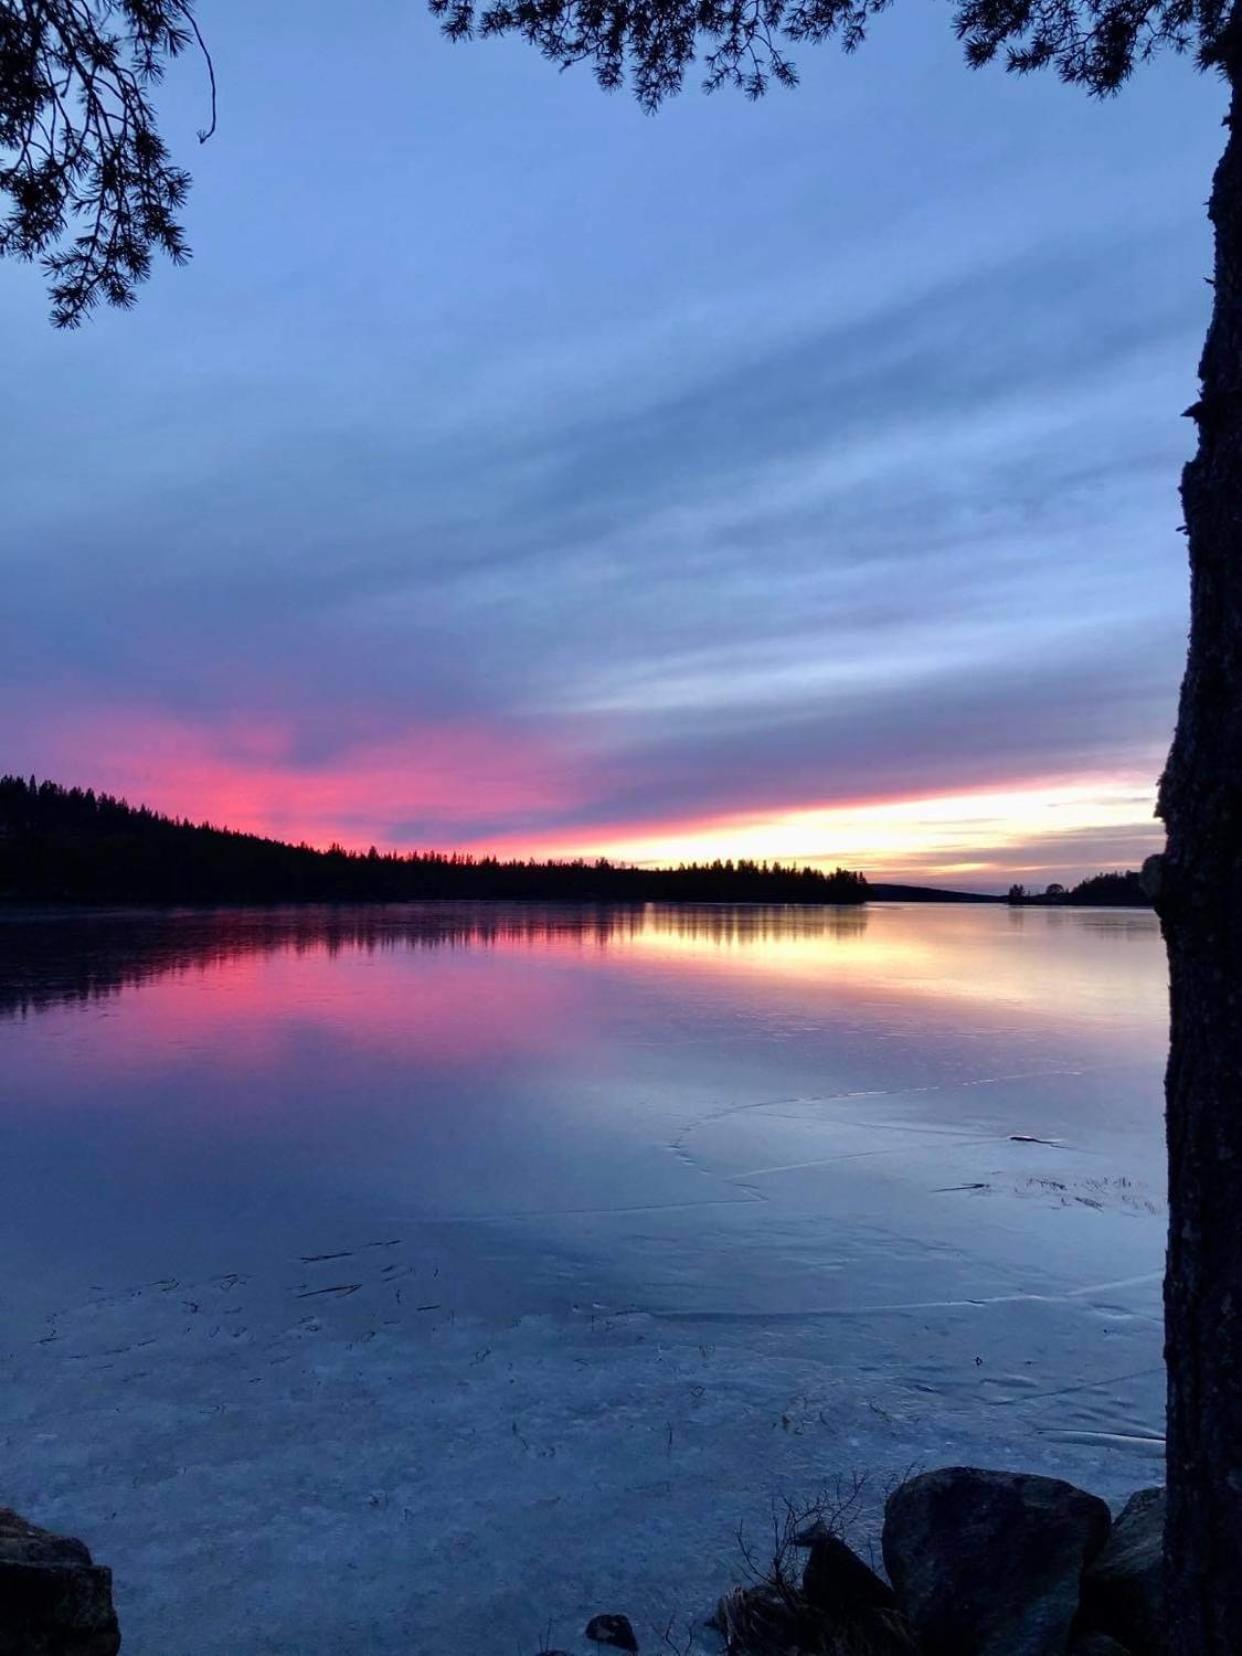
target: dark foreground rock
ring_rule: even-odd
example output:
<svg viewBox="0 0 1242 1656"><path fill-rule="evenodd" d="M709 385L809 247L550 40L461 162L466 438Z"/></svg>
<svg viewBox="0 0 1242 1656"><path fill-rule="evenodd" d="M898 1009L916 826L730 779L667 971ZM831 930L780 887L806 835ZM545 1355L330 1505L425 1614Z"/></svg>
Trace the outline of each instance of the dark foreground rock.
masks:
<svg viewBox="0 0 1242 1656"><path fill-rule="evenodd" d="M803 1596L810 1607L826 1616L854 1616L863 1611L895 1608L896 1600L893 1591L838 1537L827 1534L810 1542L802 1583Z"/></svg>
<svg viewBox="0 0 1242 1656"><path fill-rule="evenodd" d="M1110 1634L1137 1656L1163 1656L1168 1644L1164 1607L1162 1550L1165 1519L1165 1489L1151 1487L1133 1495L1114 1524L1107 1545L1089 1568L1083 1583L1083 1622Z"/></svg>
<svg viewBox="0 0 1242 1656"><path fill-rule="evenodd" d="M116 1656L122 1642L111 1598L111 1570L94 1564L86 1546L77 1539L62 1537L32 1525L8 1508L0 1508L0 1656Z"/></svg>
<svg viewBox="0 0 1242 1656"><path fill-rule="evenodd" d="M620 1614L601 1614L592 1618L586 1629L586 1637L592 1641L632 1653L637 1652L639 1647L632 1625L627 1616Z"/></svg>
<svg viewBox="0 0 1242 1656"><path fill-rule="evenodd" d="M1084 1569L1104 1547L1111 1524L1105 1502L1060 1480L972 1468L945 1468L907 1481L887 1501L883 1537L884 1563L900 1604L925 1656L1067 1656L1079 1603Z"/></svg>

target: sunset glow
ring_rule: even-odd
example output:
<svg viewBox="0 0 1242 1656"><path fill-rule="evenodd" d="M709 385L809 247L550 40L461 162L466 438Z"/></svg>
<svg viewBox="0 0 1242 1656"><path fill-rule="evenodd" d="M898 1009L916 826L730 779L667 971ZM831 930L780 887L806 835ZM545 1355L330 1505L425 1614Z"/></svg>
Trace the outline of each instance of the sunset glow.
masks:
<svg viewBox="0 0 1242 1656"><path fill-rule="evenodd" d="M588 846L539 841L534 848L540 854L586 853L653 865L727 858L771 859L829 867L840 864L863 869L879 879L934 878L965 886L978 881L989 889L999 878L1047 875L1049 882L1082 865L1083 844L1139 861L1160 842L1160 826L1153 821L1154 788L1102 778L1089 782L1059 782L968 793L805 807L778 813L674 824L648 831L608 830ZM533 848L508 846L519 854Z"/></svg>
<svg viewBox="0 0 1242 1656"><path fill-rule="evenodd" d="M1072 880L1102 867L1138 866L1161 842L1149 774L1063 776L952 791L788 803L778 798L743 812L702 812L584 824L579 819L600 784L592 761L553 733L507 731L467 720L424 724L385 742L359 741L320 763L299 753L299 731L288 723L232 721L217 729L125 708L43 721L50 769L171 814L297 842L399 851L431 849L517 857L597 857L650 865L744 858L863 869L872 879L938 883L963 889L995 890L1013 880L1036 884Z"/></svg>
<svg viewBox="0 0 1242 1656"><path fill-rule="evenodd" d="M823 166L856 138L833 81L724 120L725 100L688 100L656 123L572 75L532 90L489 51L469 63L432 37L395 55L429 66L417 121L452 140L423 151L402 98L348 112L318 80L318 23L307 12L304 75L246 84L260 43L230 0L213 20L232 71L228 139L196 150L192 269L153 278L135 311L65 337L31 323L44 305L38 263L6 270L18 398L6 449L5 601L0 607L0 770L108 791L168 813L318 846L597 856L647 863L735 857L858 866L873 877L994 890L1137 866L1161 839L1151 814L1185 655L1186 584L1175 487L1191 436L1184 409L1210 298L1200 197L1220 135L1214 112L1151 80L1102 120L1054 86L970 76L969 103L939 100L920 43L903 72L853 80L881 132L925 134L915 169L903 143L872 155L869 175ZM203 113L179 80L164 92L171 126L192 136ZM314 130L318 167L285 176L284 134ZM357 121L400 182L358 177ZM365 85L373 62L346 31L332 48ZM964 145L964 120L1007 141ZM512 143L462 114L485 106Z"/></svg>

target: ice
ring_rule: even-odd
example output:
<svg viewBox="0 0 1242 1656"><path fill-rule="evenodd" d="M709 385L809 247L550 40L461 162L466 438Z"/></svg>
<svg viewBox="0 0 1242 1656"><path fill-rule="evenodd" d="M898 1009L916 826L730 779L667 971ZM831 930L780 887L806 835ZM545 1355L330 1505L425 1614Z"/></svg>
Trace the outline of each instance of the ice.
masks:
<svg viewBox="0 0 1242 1656"><path fill-rule="evenodd" d="M1114 1499L1160 1475L1163 1384L1160 1363L1162 957L1150 917L877 909L839 921L792 910L628 917L528 910L472 929L471 912L369 911L350 921L291 915L110 921L106 951L85 922L63 922L62 955L82 950L84 930L117 962L117 993L70 1003L61 992L0 1020L2 1502L84 1538L113 1568L127 1656L580 1650L589 1614L625 1610L648 1650L743 1576L737 1527L761 1542L775 1503L868 1473L857 1540L866 1548L886 1482L916 1464L1003 1464L1070 1477Z"/></svg>

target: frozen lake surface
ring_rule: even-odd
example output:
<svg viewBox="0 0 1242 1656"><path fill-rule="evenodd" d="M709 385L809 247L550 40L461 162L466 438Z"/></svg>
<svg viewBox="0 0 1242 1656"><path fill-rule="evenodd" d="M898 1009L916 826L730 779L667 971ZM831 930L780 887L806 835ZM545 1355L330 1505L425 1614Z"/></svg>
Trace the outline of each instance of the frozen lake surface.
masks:
<svg viewBox="0 0 1242 1656"><path fill-rule="evenodd" d="M1163 954L1154 917L1133 912L956 907L607 909L448 906L0 917L0 1502L83 1538L113 1570L127 1656L531 1656L546 1643L577 1651L590 1612L627 1610L648 1650L742 1576L737 1526L762 1540L775 1500L806 1498L859 1470L872 1474L871 1497L910 1465L1001 1464L1068 1476L1114 1498L1161 1475L1160 1273L1164 1243L1161 1075L1167 1027Z"/></svg>

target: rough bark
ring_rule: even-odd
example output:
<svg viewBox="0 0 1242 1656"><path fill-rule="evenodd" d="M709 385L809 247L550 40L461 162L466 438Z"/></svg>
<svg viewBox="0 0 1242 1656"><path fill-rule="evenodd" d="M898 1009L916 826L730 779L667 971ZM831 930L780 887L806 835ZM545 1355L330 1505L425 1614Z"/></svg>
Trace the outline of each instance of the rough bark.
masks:
<svg viewBox="0 0 1242 1656"><path fill-rule="evenodd" d="M1183 474L1182 495L1191 566L1191 633L1176 734L1161 789L1160 812L1168 828L1168 848L1156 873L1156 900L1168 948L1171 991L1171 1047L1166 1083L1171 1225L1165 1289L1168 1384L1168 1513L1165 1560L1171 1656L1238 1656L1242 1648L1242 5L1233 12L1226 69L1231 95L1225 150L1215 174L1209 210L1216 237L1213 315L1200 367L1202 396L1192 411L1199 428L1198 452Z"/></svg>

